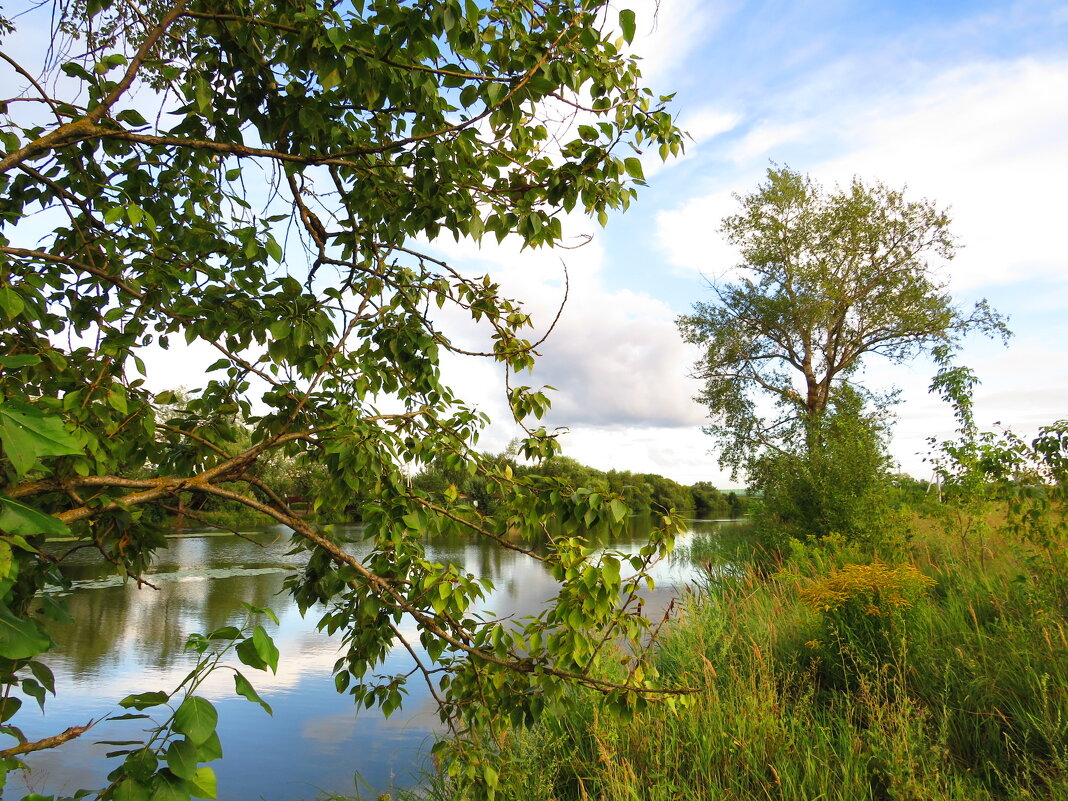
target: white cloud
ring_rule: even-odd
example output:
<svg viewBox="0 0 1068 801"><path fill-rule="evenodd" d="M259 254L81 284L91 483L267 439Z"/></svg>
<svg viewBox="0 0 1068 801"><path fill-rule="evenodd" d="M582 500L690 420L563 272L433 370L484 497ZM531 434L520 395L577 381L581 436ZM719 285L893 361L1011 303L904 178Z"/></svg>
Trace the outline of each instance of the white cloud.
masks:
<svg viewBox="0 0 1068 801"><path fill-rule="evenodd" d="M745 163L774 156L783 146L803 139L811 134L812 125L802 122L791 122L765 121L757 124L740 140L730 148L729 157L737 163Z"/></svg>
<svg viewBox="0 0 1068 801"><path fill-rule="evenodd" d="M656 236L658 244L664 251L669 262L685 271L691 271L714 279L721 276L738 265L740 261L740 255L737 249L727 243L719 232L722 219L737 210L738 204L731 192L726 190L693 198L676 208L659 212L656 217ZM753 186L757 182L754 174Z"/></svg>
<svg viewBox="0 0 1068 801"><path fill-rule="evenodd" d="M636 35L632 50L640 56L643 77L648 84L656 88L664 87L673 71L688 63L688 57L700 46L726 14L728 4L703 0L629 0L622 5L634 10L636 19Z"/></svg>
<svg viewBox="0 0 1068 801"><path fill-rule="evenodd" d="M590 424L594 425L615 424L683 426L700 424L705 414L691 398L695 391L687 377L697 354L680 340L671 308L645 294L591 287L566 308L534 371L534 379L560 388L550 419L562 425Z"/></svg>
<svg viewBox="0 0 1068 801"><path fill-rule="evenodd" d="M732 130L741 122L742 117L739 113L724 111L714 107L706 107L689 114L684 112L679 115L677 124L690 135L695 144L700 144Z"/></svg>
<svg viewBox="0 0 1068 801"><path fill-rule="evenodd" d="M886 94L869 112L853 97L830 106L812 108L808 118L765 120L729 148L728 155L744 169L732 178L732 187L744 192L756 187L768 158L808 171L825 183L846 182L855 175L896 185L908 184L913 197L927 196L952 208L953 230L965 246L951 270L954 287L964 289L1011 280L1068 275L1068 260L1059 240L1066 208L1061 187L1068 185L1068 142L1062 134L1068 127L1068 62L1023 61L965 66L937 75L912 94ZM710 226L736 207L725 189L687 201L658 215L658 236L673 265L702 272L717 272L737 259ZM834 147L835 155L812 154L810 144L816 142Z"/></svg>
<svg viewBox="0 0 1068 801"><path fill-rule="evenodd" d="M965 246L951 270L956 288L970 288L1012 280L1068 275L1068 261L1061 242L1066 206L1062 189L1068 182L1068 142L1063 135L1068 126L1068 61L1043 63L1027 59L1019 62L969 65L934 77L924 91L912 97L886 99L876 109L851 123L841 136L845 151L811 170L822 179L844 181L856 174L895 185L908 184L913 195L929 197L952 208L953 229Z"/></svg>
<svg viewBox="0 0 1068 801"><path fill-rule="evenodd" d="M553 407L545 421L550 425L570 428L563 440L566 453L600 467L693 474L705 479L713 462L704 455L708 446L698 428L705 418L703 409L691 399L699 389L689 374L697 353L678 336L673 308L647 293L612 287L606 277L612 273L599 235L582 248L568 251L520 251L517 242L508 239L499 247L448 242L434 243L436 249L470 273L488 271L508 296L520 298L541 334L555 317L564 294L563 261L570 279L569 296L551 336L542 346L533 374L513 376L512 385L553 385ZM460 396L475 403L495 421L480 443L485 450L499 450L517 433L504 400L503 369L487 360L450 356L442 363L445 380ZM455 311L440 321L451 330L462 332L454 340L472 349L484 347L485 333L478 334ZM683 439L699 464L679 467ZM580 231L589 223L573 219L570 226Z"/></svg>
<svg viewBox="0 0 1068 801"><path fill-rule="evenodd" d="M731 479L728 473L719 468L716 456L710 452L714 443L698 426L686 427L630 426L589 426L573 429L561 439L565 453L583 463L605 471L613 469L635 472L650 472L660 474L686 485L701 481L709 481L719 488L742 486L745 482Z"/></svg>

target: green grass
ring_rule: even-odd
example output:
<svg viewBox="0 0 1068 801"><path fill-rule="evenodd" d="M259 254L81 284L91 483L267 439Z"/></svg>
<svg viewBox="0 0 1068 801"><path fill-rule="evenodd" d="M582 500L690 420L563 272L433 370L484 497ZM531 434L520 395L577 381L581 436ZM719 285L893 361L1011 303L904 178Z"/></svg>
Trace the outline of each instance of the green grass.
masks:
<svg viewBox="0 0 1068 801"><path fill-rule="evenodd" d="M502 780L496 798L619 801L672 799L822 801L1068 799L1068 617L1061 580L1047 560L994 530L984 542L985 554L977 560L966 542L921 526L918 543L904 540L876 554L839 541L795 546L776 571L746 569L741 576L719 577L686 599L682 616L662 640L658 657L664 681L698 688L689 705L675 713L660 705L628 720L600 713L592 698L577 696L567 715L544 718L533 731L513 732L502 748L486 749ZM935 582L928 590L913 593L911 605L894 606L886 587L876 587L829 610L806 605L798 594L846 564L870 564L876 557L894 566L907 560ZM478 797L440 780L423 791L423 796L441 801Z"/></svg>

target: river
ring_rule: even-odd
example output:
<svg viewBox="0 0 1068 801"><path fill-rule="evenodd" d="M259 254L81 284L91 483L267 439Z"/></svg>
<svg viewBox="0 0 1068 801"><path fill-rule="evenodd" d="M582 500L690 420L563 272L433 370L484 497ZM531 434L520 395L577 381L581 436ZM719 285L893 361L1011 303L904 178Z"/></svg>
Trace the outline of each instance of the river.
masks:
<svg viewBox="0 0 1068 801"><path fill-rule="evenodd" d="M43 716L30 699L13 721L32 741L122 711L115 704L129 693L174 689L196 659L182 648L189 634L241 623L246 615L242 602L274 609L280 624L266 624L281 653L278 674L242 669L273 710L273 716L236 694L231 671L219 670L197 691L217 705L224 758L214 763L220 799L277 801L314 798L330 793L370 796L418 783L439 724L427 689L413 680L403 707L386 720L376 709L356 711L349 698L336 693L331 674L340 642L317 631L314 610L304 618L281 588L285 574L299 566L302 556L290 556L287 528L251 532L251 541L231 535L189 536L171 540L147 576L158 589L136 587L107 574L88 551L72 554L64 565L75 586L65 599L77 624L51 626L57 647L40 658L55 672L57 697L48 696ZM96 742L141 738L145 720L105 721L57 751L28 755L29 772L11 773L4 797L19 798L25 793L60 794L107 785L106 773L118 763L103 756L117 747ZM482 607L503 614L534 612L555 594L555 583L539 562L493 544L456 540L429 544L427 553L433 561L456 563L474 574L491 578L495 588ZM695 521L677 541L676 555L654 566L657 588L646 600L647 615L658 615L699 571L685 555L691 539L717 531L716 521ZM635 554L649 531L640 519L633 519L627 537L611 546ZM409 658L399 645L377 673L392 674L408 670Z"/></svg>

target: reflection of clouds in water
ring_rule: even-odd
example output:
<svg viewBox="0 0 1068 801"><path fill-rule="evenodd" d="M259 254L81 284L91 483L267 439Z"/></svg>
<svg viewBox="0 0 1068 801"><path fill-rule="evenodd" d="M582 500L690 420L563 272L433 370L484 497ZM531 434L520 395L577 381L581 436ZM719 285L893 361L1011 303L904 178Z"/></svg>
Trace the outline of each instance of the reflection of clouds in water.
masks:
<svg viewBox="0 0 1068 801"><path fill-rule="evenodd" d="M438 715L438 707L422 678L414 676L409 681L409 693L405 698L404 705L388 718L382 717L376 724L383 728L399 730L409 733L413 731L426 733L428 750L432 742L432 735L443 728Z"/></svg>
<svg viewBox="0 0 1068 801"><path fill-rule="evenodd" d="M356 728L357 718L351 709L344 712L332 715L308 719L302 725L301 734L303 738L317 741L319 749L328 754L333 754L339 751L344 741L351 738Z"/></svg>

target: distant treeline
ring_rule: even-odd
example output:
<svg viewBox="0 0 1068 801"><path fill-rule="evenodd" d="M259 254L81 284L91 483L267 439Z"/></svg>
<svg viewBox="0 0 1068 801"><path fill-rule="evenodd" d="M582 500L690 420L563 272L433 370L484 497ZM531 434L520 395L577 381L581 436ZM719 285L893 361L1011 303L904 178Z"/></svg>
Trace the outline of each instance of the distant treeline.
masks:
<svg viewBox="0 0 1068 801"><path fill-rule="evenodd" d="M634 513L661 513L671 509L700 518L720 519L740 517L748 513L748 498L744 493L722 492L706 481L685 486L657 474L610 470L606 472L584 465L567 456L558 456L540 465L527 464L508 451L485 458L501 467L510 466L514 476L539 476L559 479L572 488L585 488L596 492L620 494ZM444 501L456 497L476 504L484 513L498 512L505 498L500 487L480 474L472 476L464 468L449 468L443 460L427 467L412 479L412 486ZM268 524L270 519L253 511L228 509L211 496L189 497L183 496L168 510L152 508L143 515L142 522L173 528L179 521L184 528L211 525L226 528ZM279 494L299 509L320 493L328 478L324 465L282 457L269 462L268 475ZM359 520L362 500L354 495L344 508L321 508L314 518L326 521Z"/></svg>
<svg viewBox="0 0 1068 801"><path fill-rule="evenodd" d="M515 476L534 475L559 479L576 488L581 487L600 492L621 494L633 512L692 511L695 516L705 518L730 518L746 514L746 498L733 492L721 492L709 482L699 482L691 486L685 486L658 474L611 470L606 472L584 465L568 456L558 456L540 465L524 464L506 452L490 458L501 467L510 466ZM413 486L429 493L444 496L451 486L461 495L477 503L479 508L489 512L496 511L503 499L497 485L488 481L481 474L473 476L462 470L450 469L442 464L432 464L413 479Z"/></svg>

